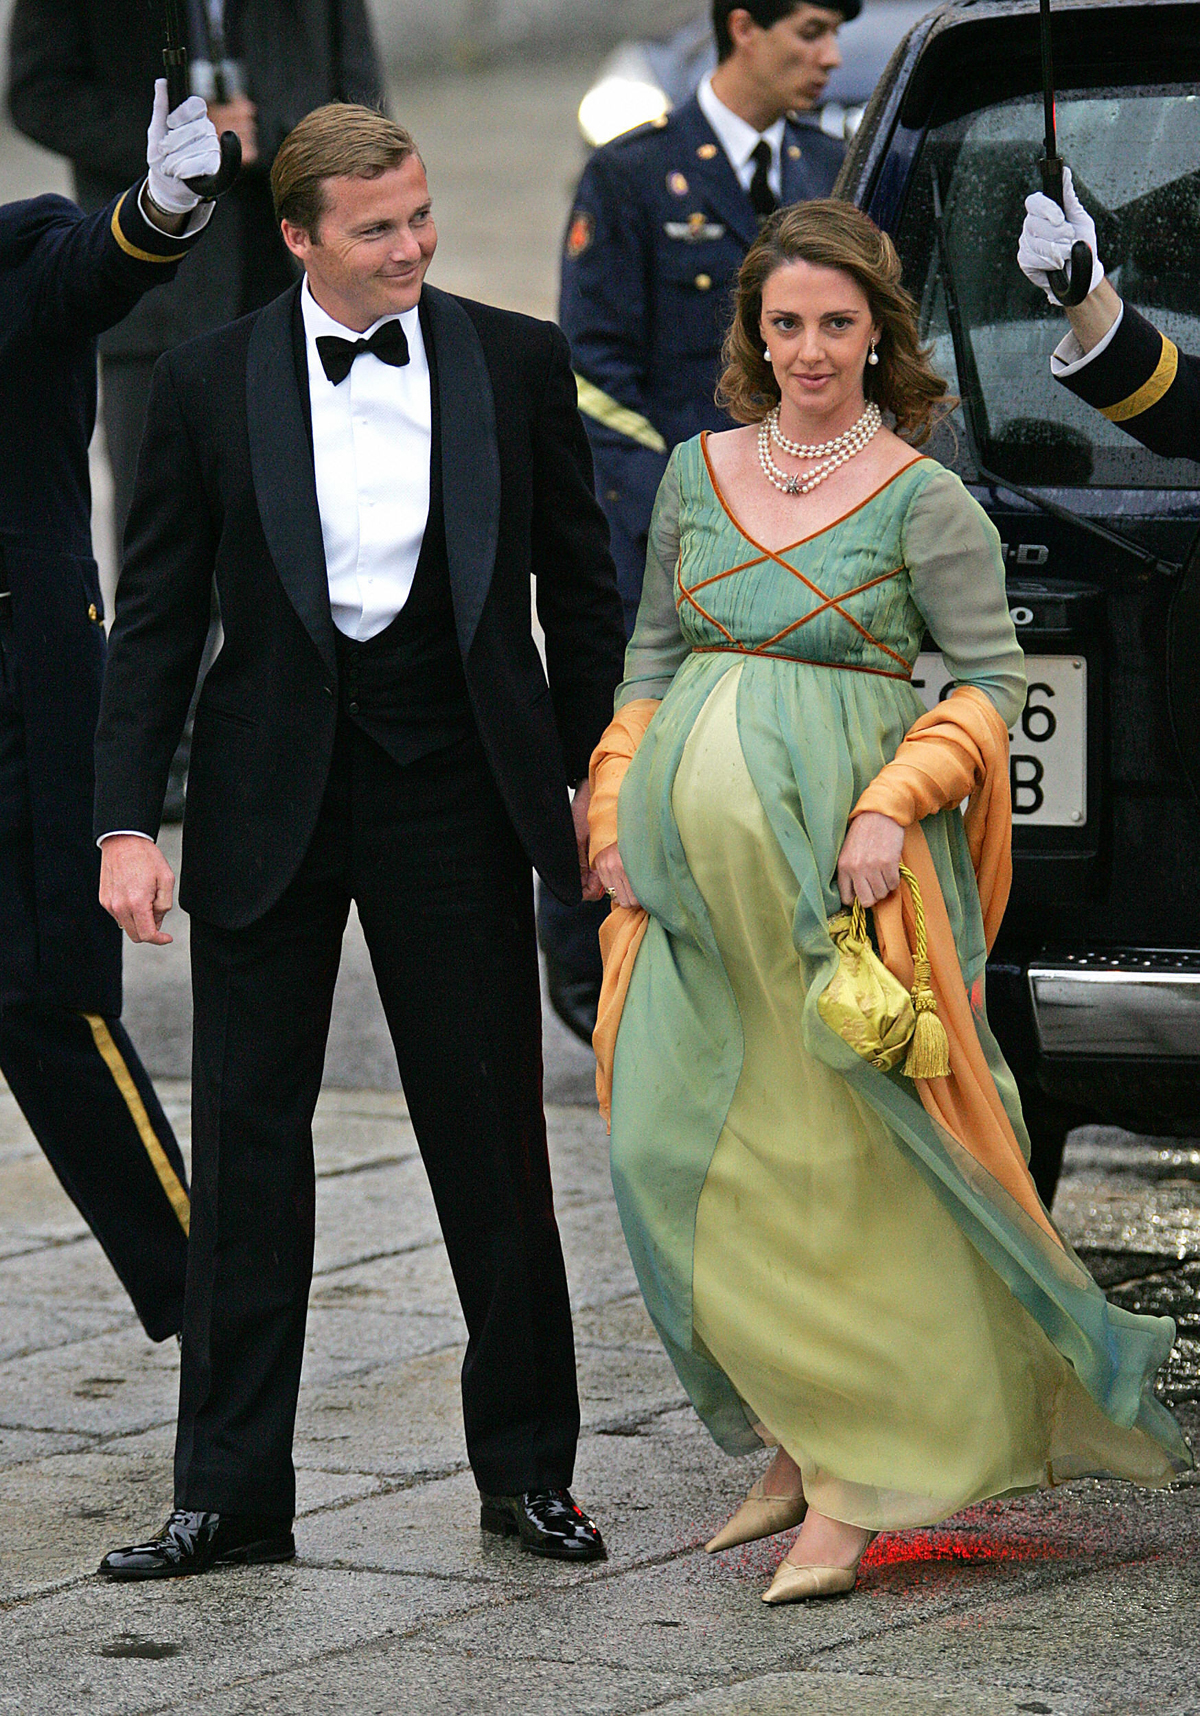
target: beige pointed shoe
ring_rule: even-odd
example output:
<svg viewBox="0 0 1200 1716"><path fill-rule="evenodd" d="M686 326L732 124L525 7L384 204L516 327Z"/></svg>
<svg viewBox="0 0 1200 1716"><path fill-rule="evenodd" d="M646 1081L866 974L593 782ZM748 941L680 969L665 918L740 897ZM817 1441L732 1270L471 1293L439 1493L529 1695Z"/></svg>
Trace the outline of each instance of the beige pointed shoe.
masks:
<svg viewBox="0 0 1200 1716"><path fill-rule="evenodd" d="M801 1523L808 1509L803 1493L797 1496L769 1496L765 1494L761 1477L731 1518L703 1548L710 1554L785 1531Z"/></svg>
<svg viewBox="0 0 1200 1716"><path fill-rule="evenodd" d="M871 1533L854 1563L848 1568L794 1564L785 1559L778 1568L771 1585L762 1595L762 1602L772 1605L830 1597L850 1593L854 1588L862 1558L878 1533Z"/></svg>

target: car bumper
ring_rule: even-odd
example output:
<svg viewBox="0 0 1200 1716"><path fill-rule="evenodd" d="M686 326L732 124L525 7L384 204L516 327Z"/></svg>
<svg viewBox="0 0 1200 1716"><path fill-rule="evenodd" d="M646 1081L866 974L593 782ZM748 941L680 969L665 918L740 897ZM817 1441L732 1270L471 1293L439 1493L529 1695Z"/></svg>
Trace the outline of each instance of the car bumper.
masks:
<svg viewBox="0 0 1200 1716"><path fill-rule="evenodd" d="M1029 964L1027 978L1039 1053L1050 1059L1069 1058L1176 1061L1200 1058L1200 956L1190 951L1126 952L1053 956Z"/></svg>

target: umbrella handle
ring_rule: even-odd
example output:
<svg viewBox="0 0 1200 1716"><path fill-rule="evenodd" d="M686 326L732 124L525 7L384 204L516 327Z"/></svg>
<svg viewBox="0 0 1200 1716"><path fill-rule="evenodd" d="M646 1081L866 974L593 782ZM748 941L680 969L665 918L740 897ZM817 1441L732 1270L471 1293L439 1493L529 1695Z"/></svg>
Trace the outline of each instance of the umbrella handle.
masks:
<svg viewBox="0 0 1200 1716"><path fill-rule="evenodd" d="M234 131L225 131L220 138L221 165L215 174L196 176L185 181L189 189L204 200L213 201L230 189L240 174L242 162L242 152L240 140ZM172 112L187 99L189 92L186 49L179 47L167 47L162 53L168 88L168 108Z"/></svg>
<svg viewBox="0 0 1200 1716"><path fill-rule="evenodd" d="M1087 297L1090 291L1094 260L1090 248L1084 240L1078 238L1071 247L1069 270L1053 270L1048 273L1049 284L1060 304L1067 308L1077 306ZM1048 154L1039 161L1043 191L1059 208L1063 209L1063 161L1055 154Z"/></svg>

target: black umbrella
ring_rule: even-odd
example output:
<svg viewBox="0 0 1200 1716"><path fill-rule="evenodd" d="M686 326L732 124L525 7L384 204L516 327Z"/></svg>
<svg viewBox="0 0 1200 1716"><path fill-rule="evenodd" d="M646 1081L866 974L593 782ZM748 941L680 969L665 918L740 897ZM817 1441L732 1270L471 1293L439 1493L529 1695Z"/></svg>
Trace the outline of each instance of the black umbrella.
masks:
<svg viewBox="0 0 1200 1716"><path fill-rule="evenodd" d="M188 98L189 86L187 70L188 58L179 18L177 0L163 0L164 47L163 61L168 87L168 108L173 111ZM226 131L220 137L221 165L216 173L191 178L187 182L190 189L203 199L214 200L226 192L236 180L241 170L242 156L240 140L234 131Z"/></svg>
<svg viewBox="0 0 1200 1716"><path fill-rule="evenodd" d="M1044 194L1062 208L1064 190L1062 161L1057 152L1055 98L1051 40L1050 0L1039 0L1040 12L1041 51L1045 128L1045 156L1039 162ZM1069 269L1049 272L1049 283L1060 303L1068 307L1078 305L1089 293L1093 268L1092 252L1084 240L1078 238L1072 246Z"/></svg>

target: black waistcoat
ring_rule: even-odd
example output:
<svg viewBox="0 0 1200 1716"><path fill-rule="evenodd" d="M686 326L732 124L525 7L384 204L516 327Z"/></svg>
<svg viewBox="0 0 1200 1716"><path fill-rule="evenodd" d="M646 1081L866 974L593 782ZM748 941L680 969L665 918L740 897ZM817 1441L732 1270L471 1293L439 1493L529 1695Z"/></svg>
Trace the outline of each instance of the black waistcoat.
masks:
<svg viewBox="0 0 1200 1716"><path fill-rule="evenodd" d="M435 351L423 308L421 322L430 370L432 419L429 515L411 591L403 609L383 632L360 644L337 632L340 715L365 731L402 765L455 743L475 730L455 625L445 534L439 401ZM302 394L308 406L306 365Z"/></svg>

